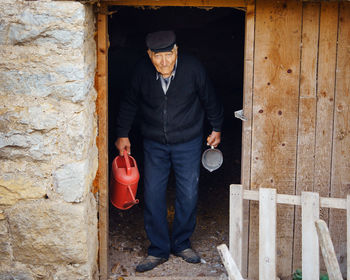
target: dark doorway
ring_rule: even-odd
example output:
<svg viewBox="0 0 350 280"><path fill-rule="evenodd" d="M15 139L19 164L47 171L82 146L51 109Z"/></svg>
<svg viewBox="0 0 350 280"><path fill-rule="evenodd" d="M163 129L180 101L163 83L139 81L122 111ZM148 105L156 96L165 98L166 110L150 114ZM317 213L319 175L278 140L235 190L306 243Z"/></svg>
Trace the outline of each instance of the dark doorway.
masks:
<svg viewBox="0 0 350 280"><path fill-rule="evenodd" d="M142 274L147 277L158 276L173 276L184 277L209 276L218 277L225 271L215 247L223 243L228 244L229 198L229 184L240 182L241 140L241 121L234 118L234 111L241 109L243 101L243 74L244 24L245 12L231 8L217 8L207 9L174 7L152 8L120 7L114 6L109 8L112 14L109 18L109 38L110 42L109 55L109 153L110 165L117 153L114 143L116 139L115 131L116 115L120 101L128 86L132 69L139 58L145 54L146 49L144 40L147 33L158 30L172 29L176 32L179 51L188 52L198 57L204 65L225 107L225 118L222 139L219 149L223 152L224 162L221 168L211 173L202 167L199 185L200 189L196 230L192 238L192 245L203 258L203 264L191 265L173 256L165 263L153 270ZM138 131L138 121L136 120L130 136L132 144L132 156L136 158L141 175L137 196L141 203L125 211L119 210L110 204L109 219L110 238L109 262L111 274L116 277L135 275L135 265L146 255L148 243L143 227L142 141ZM171 175L168 190L168 216L170 221L174 213L172 203L174 196L174 181ZM209 134L211 128L206 124L205 137ZM202 149L206 149L205 142Z"/></svg>

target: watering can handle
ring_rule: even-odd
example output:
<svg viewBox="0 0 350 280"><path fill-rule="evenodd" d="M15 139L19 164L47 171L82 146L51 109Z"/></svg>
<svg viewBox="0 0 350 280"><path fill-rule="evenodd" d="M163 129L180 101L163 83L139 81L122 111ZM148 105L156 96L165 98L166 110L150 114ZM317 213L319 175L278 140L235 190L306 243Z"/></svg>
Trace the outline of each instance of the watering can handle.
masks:
<svg viewBox="0 0 350 280"><path fill-rule="evenodd" d="M131 175L131 167L129 158L128 154L126 150L123 151L123 156L125 161L126 167L126 173L127 175Z"/></svg>

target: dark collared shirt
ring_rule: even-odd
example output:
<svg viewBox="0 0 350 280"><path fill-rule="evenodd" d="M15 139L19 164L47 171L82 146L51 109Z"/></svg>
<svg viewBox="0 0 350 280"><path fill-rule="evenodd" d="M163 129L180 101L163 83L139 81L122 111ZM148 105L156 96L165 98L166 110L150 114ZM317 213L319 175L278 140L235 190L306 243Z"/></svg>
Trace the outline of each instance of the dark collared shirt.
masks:
<svg viewBox="0 0 350 280"><path fill-rule="evenodd" d="M171 74L168 78L164 78L159 72L156 72L156 80L158 80L160 79L162 87L164 93L165 95L169 87L171 82L174 78L176 73L177 63L177 59L176 62L174 66L174 68Z"/></svg>

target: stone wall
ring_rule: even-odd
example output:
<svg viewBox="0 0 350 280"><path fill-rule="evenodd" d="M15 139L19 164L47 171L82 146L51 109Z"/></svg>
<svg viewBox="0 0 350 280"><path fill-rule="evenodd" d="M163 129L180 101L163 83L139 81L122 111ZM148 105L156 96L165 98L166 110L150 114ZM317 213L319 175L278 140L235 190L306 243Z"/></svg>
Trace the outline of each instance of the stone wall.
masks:
<svg viewBox="0 0 350 280"><path fill-rule="evenodd" d="M97 208L95 199L90 190L97 169L96 126L94 76L96 64L94 35L95 23L93 7L73 1L50 1L0 0L0 279L97 279L97 253L98 249L97 234Z"/></svg>

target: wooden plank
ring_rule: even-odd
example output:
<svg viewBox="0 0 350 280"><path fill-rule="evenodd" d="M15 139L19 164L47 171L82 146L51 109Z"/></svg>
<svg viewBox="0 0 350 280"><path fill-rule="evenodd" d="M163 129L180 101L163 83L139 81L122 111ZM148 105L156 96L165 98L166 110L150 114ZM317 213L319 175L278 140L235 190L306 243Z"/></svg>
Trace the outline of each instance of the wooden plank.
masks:
<svg viewBox="0 0 350 280"><path fill-rule="evenodd" d="M252 115L253 93L253 80L254 58L254 47L255 25L255 1L249 0L246 10L245 25L245 38L244 61L243 108L244 115L247 117L247 121L242 122L242 134L241 169L241 182L243 186L243 189L250 189L251 163ZM249 228L249 201L243 201L244 217L243 230L242 267L241 272L244 277L247 277L248 273L248 250Z"/></svg>
<svg viewBox="0 0 350 280"><path fill-rule="evenodd" d="M279 194L278 196L277 194L277 203L282 204L299 205L301 205L301 198L300 196L290 195Z"/></svg>
<svg viewBox="0 0 350 280"><path fill-rule="evenodd" d="M339 0L341 1L337 0L300 0L303 2L322 2L323 1L334 2L349 1L350 1L350 0Z"/></svg>
<svg viewBox="0 0 350 280"><path fill-rule="evenodd" d="M256 22L254 68L252 143L251 189L270 186L277 189L280 194L295 194L295 189L297 133L300 61L300 50L302 7L302 2L290 0L276 1L256 0ZM278 246L277 273L281 276L291 275L293 243L294 206L278 205L277 242ZM249 278L258 278L256 272L258 251L256 239L257 225L257 217L256 205L251 210L250 220L249 259Z"/></svg>
<svg viewBox="0 0 350 280"><path fill-rule="evenodd" d="M318 238L316 230L315 223L319 218L319 213L320 209L319 204L319 197L318 193L306 192L302 192L301 196L302 210L302 273L303 279L310 280L319 280L319 249Z"/></svg>
<svg viewBox="0 0 350 280"><path fill-rule="evenodd" d="M267 280L276 279L276 212L277 208L276 201L276 189L260 188L259 193L259 280Z"/></svg>
<svg viewBox="0 0 350 280"><path fill-rule="evenodd" d="M350 195L347 195L347 256L350 256ZM350 279L350 257L347 257L347 279Z"/></svg>
<svg viewBox="0 0 350 280"><path fill-rule="evenodd" d="M229 226L229 243L230 253L237 266L240 272L242 269L242 245L243 223L243 185L230 185L230 193Z"/></svg>
<svg viewBox="0 0 350 280"><path fill-rule="evenodd" d="M107 280L108 276L108 233L109 223L108 210L109 206L108 193L108 60L108 42L107 15L100 13L97 16L97 28L98 32L97 37L97 76L96 80L97 98L98 131L97 142L99 154L99 162L97 179L99 188L99 239L99 258L100 280ZM106 12L106 7L102 5L101 12Z"/></svg>
<svg viewBox="0 0 350 280"><path fill-rule="evenodd" d="M333 118L335 78L336 54L336 50L338 19L338 3L323 2L321 3L320 26L319 48L318 63L318 78L317 101L316 134L315 159L314 186L313 191L318 192L322 196L329 196L330 190L331 159L332 145ZM328 209L321 209L320 217L328 223Z"/></svg>
<svg viewBox="0 0 350 280"><path fill-rule="evenodd" d="M346 203L347 203L346 199L338 198L325 197L321 197L320 200L320 207L326 208L341 209L345 210L347 207ZM280 204L286 204L298 206L301 206L301 197L298 195L293 195L277 194L277 203ZM259 200L259 191L255 190L244 190L243 194L243 198L246 200L250 200L257 201Z"/></svg>
<svg viewBox="0 0 350 280"><path fill-rule="evenodd" d="M217 248L222 261L228 274L230 280L243 280L243 278L239 270L226 245L224 244L222 244L217 247Z"/></svg>
<svg viewBox="0 0 350 280"><path fill-rule="evenodd" d="M300 207L301 203L301 199L300 196L292 195L277 194L277 203L280 204L299 205ZM243 197L244 199L258 201L259 199L259 191L255 190L244 190Z"/></svg>
<svg viewBox="0 0 350 280"><path fill-rule="evenodd" d="M258 201L259 199L259 190L244 190L244 191L243 195L244 199L249 200Z"/></svg>
<svg viewBox="0 0 350 280"><path fill-rule="evenodd" d="M322 220L317 220L316 223L316 227L318 236L318 240L319 240L322 253L326 266L328 275L330 280L343 280L340 270L338 262L335 253L333 245L328 229L327 224ZM303 278L304 276L304 270L303 272Z"/></svg>
<svg viewBox="0 0 350 280"><path fill-rule="evenodd" d="M350 194L350 130L350 57L349 53L350 39L350 3L341 3L339 10L338 46L337 55L336 80L336 88L334 114L333 147L332 171L331 184L331 197L341 197L346 198L346 195ZM347 256L346 247L346 236L344 233L346 229L346 218L343 211L335 210L331 210L329 228L333 241L334 246L342 273L346 277L346 260Z"/></svg>
<svg viewBox="0 0 350 280"><path fill-rule="evenodd" d="M346 199L325 197L326 198L321 198L321 207L327 208L340 209L347 209L346 203ZM344 212L342 211L340 211L341 215L344 216Z"/></svg>
<svg viewBox="0 0 350 280"><path fill-rule="evenodd" d="M299 108L298 134L296 187L295 193L300 195L302 191L313 191L314 175L315 129L316 125L316 86L317 80L316 76L317 72L318 36L320 7L320 3L304 3L303 6L301 50ZM301 254L301 208L295 207L294 225L293 270L301 267Z"/></svg>
<svg viewBox="0 0 350 280"><path fill-rule="evenodd" d="M246 1L242 0L160 0L162 1L156 0L102 0L100 1L109 5L130 6L185 6L208 7L246 7Z"/></svg>
<svg viewBox="0 0 350 280"><path fill-rule="evenodd" d="M301 203L301 199L300 196L292 195L277 194L277 203L280 204L299 205L300 207ZM244 199L258 201L259 199L259 191L255 190L244 190L243 197Z"/></svg>
<svg viewBox="0 0 350 280"><path fill-rule="evenodd" d="M335 72L336 62L336 49L338 21L338 3L321 2L320 15L319 42L318 63L318 71L317 100L316 109L317 113L316 118L315 160L314 175L314 186L313 191L318 192L323 197L329 196L331 189L331 175L332 153L332 136L334 117ZM329 209L321 208L320 213L320 218L324 220L328 223L329 219Z"/></svg>

